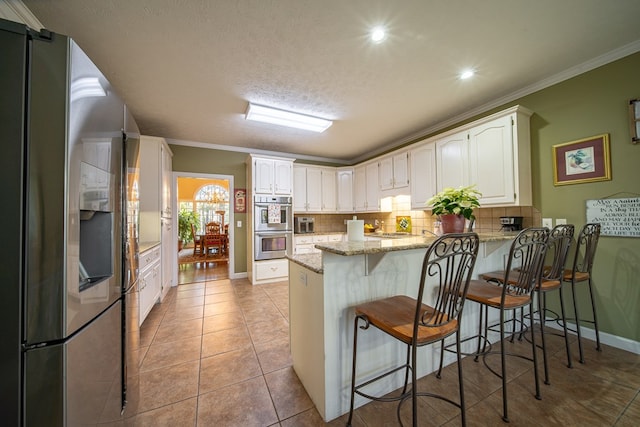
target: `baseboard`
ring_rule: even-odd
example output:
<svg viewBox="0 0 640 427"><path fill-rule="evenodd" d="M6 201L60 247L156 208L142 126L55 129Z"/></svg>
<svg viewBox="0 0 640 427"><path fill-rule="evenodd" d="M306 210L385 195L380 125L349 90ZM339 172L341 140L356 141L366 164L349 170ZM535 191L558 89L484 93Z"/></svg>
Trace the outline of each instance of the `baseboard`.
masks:
<svg viewBox="0 0 640 427"><path fill-rule="evenodd" d="M243 279L248 278L248 276L247 272L243 272L239 273L235 273L230 275L230 279Z"/></svg>
<svg viewBox="0 0 640 427"><path fill-rule="evenodd" d="M600 331L600 339L601 343L636 354L640 354L640 342ZM583 327L580 329L582 337L595 342L596 340L595 330L590 328ZM549 318L545 324L547 326L561 331L563 328L559 325L558 325L554 319ZM575 324L568 322L567 327L575 330L576 326Z"/></svg>

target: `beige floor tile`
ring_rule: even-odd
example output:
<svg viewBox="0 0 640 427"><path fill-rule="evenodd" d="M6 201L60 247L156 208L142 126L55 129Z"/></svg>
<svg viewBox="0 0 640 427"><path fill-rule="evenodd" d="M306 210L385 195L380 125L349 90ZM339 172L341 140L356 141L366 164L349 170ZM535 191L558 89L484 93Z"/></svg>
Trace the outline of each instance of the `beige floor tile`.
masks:
<svg viewBox="0 0 640 427"><path fill-rule="evenodd" d="M202 336L193 337L165 343L152 343L147 352L141 367L141 372L153 370L179 364L186 362L200 359L201 346Z"/></svg>
<svg viewBox="0 0 640 427"><path fill-rule="evenodd" d="M261 343L270 341L274 341L285 338L289 339L289 323L281 316L270 319L270 317L263 321L252 323L248 323L249 332L254 343Z"/></svg>
<svg viewBox="0 0 640 427"><path fill-rule="evenodd" d="M185 363L151 371L141 372L140 377L140 411L143 412L161 407L190 398L198 396L198 382L200 367L200 361L197 360Z"/></svg>
<svg viewBox="0 0 640 427"><path fill-rule="evenodd" d="M181 322L163 323L160 325L154 337L153 344L164 343L202 335L203 331L203 318L198 318L196 319L186 320Z"/></svg>
<svg viewBox="0 0 640 427"><path fill-rule="evenodd" d="M202 364L201 369L199 390L200 394L211 391L252 378L262 375L255 353L252 349L241 349L201 359Z"/></svg>
<svg viewBox="0 0 640 427"><path fill-rule="evenodd" d="M261 367L263 373L267 373L287 367L292 366L292 359L290 351L289 337L256 343L253 344L258 357Z"/></svg>
<svg viewBox="0 0 640 427"><path fill-rule="evenodd" d="M277 423L278 419L263 377L259 376L241 383L234 384L208 393L199 394L197 426L229 426L258 427L269 426Z"/></svg>
<svg viewBox="0 0 640 427"><path fill-rule="evenodd" d="M233 300L225 301L214 303L204 305L204 317L219 314L235 312L240 312L240 306Z"/></svg>
<svg viewBox="0 0 640 427"><path fill-rule="evenodd" d="M202 358L240 349L250 349L253 351L251 340L245 326L244 325L238 328L229 329L208 333L202 336Z"/></svg>
<svg viewBox="0 0 640 427"><path fill-rule="evenodd" d="M313 404L302 384L301 384L292 367L287 367L280 370L269 373L265 375L265 379L278 416L280 420L285 419L313 408Z"/></svg>
<svg viewBox="0 0 640 427"><path fill-rule="evenodd" d="M193 397L179 402L169 404L165 406L139 414L135 422L136 427L155 427L196 426L197 404L197 397Z"/></svg>
<svg viewBox="0 0 640 427"><path fill-rule="evenodd" d="M236 297L234 292L222 292L216 293L206 295L204 304L212 304L222 302L231 301L235 301Z"/></svg>
<svg viewBox="0 0 640 427"><path fill-rule="evenodd" d="M203 307L201 304L200 306L186 307L177 307L171 310L168 310L163 318L162 323L168 323L193 319L199 318L203 317Z"/></svg>
<svg viewBox="0 0 640 427"><path fill-rule="evenodd" d="M239 328L246 328L244 318L241 312L229 312L231 313L226 313L203 317L203 333L206 334L211 332L222 331L220 330Z"/></svg>

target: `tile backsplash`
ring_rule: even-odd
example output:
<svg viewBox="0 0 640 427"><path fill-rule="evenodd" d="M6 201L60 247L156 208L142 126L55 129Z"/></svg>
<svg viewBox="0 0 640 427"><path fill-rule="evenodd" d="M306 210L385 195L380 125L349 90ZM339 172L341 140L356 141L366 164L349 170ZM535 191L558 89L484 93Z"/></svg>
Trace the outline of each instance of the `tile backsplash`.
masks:
<svg viewBox="0 0 640 427"><path fill-rule="evenodd" d="M374 223L376 220L383 224L383 232L396 232L396 216L411 216L412 234L422 234L423 230L433 231L435 219L430 210L411 210L409 198L400 196L393 199L391 212L373 213L357 213L357 218L363 220L367 223ZM474 230L479 233L488 232L497 232L501 230L500 217L505 216L523 216L523 228L541 225L541 214L537 209L531 206L522 206L520 207L511 207L479 208L475 210L476 221ZM311 216L315 218L315 232L346 232L346 226L345 221L353 218L354 214L303 214L299 216Z"/></svg>

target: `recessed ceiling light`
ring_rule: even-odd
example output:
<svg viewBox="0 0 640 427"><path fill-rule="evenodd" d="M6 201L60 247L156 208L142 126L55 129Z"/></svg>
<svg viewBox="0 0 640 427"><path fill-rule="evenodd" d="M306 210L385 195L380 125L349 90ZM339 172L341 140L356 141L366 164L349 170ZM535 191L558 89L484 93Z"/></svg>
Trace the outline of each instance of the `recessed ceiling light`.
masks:
<svg viewBox="0 0 640 427"><path fill-rule="evenodd" d="M380 26L374 28L371 32L371 40L375 43L380 43L385 40L386 36L386 32L384 28Z"/></svg>
<svg viewBox="0 0 640 427"><path fill-rule="evenodd" d="M332 121L320 118L260 105L249 103L246 113L246 120L250 120L257 121L284 126L318 132L322 132L332 125Z"/></svg>
<svg viewBox="0 0 640 427"><path fill-rule="evenodd" d="M474 74L474 71L470 69L466 70L464 70L460 75L460 79L464 80L467 79L471 78Z"/></svg>

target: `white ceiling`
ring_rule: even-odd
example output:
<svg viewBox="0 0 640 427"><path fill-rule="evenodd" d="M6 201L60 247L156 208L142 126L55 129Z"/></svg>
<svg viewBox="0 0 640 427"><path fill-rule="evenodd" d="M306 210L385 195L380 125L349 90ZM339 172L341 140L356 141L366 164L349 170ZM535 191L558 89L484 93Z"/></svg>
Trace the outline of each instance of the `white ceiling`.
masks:
<svg viewBox="0 0 640 427"><path fill-rule="evenodd" d="M640 50L640 1L636 0L413 0L22 0L28 8L47 29L73 37L88 54L125 99L144 134L165 137L180 143L238 147L242 150L264 150L351 162L363 159L415 137L433 131L579 73ZM334 125L322 134L245 121L243 116L249 101L335 120ZM373 26L387 25L389 37L383 44L370 44L367 34ZM462 81L456 77L467 66L477 70L474 79Z"/></svg>

